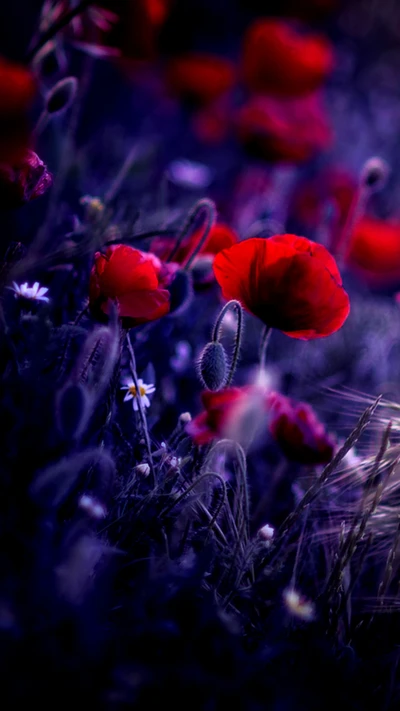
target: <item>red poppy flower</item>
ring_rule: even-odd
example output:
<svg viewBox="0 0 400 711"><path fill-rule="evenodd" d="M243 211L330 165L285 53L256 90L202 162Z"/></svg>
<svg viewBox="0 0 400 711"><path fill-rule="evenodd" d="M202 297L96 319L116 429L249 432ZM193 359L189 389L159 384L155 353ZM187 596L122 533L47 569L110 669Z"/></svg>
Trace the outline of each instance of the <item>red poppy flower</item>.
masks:
<svg viewBox="0 0 400 711"><path fill-rule="evenodd" d="M186 430L197 445L206 444L217 438L227 438L238 441L243 435L249 431L249 426L259 424L260 418L260 407L267 407L264 390L260 387L254 386L245 386L240 388L236 387L218 391L204 391L201 396L204 411L186 425Z"/></svg>
<svg viewBox="0 0 400 711"><path fill-rule="evenodd" d="M29 132L27 118L28 111L34 99L36 88L34 77L30 71L21 65L16 64L0 57L0 161L6 163L20 160L29 145Z"/></svg>
<svg viewBox="0 0 400 711"><path fill-rule="evenodd" d="M15 161L12 165L0 164L0 207L5 208L16 208L41 196L51 187L53 180L51 173L48 171L46 166L33 151L28 150L24 156L19 161Z"/></svg>
<svg viewBox="0 0 400 711"><path fill-rule="evenodd" d="M185 100L196 105L205 105L210 104L231 88L235 81L235 71L234 66L229 60L215 55L194 53L180 56L170 60L167 67L166 75L167 83L171 91Z"/></svg>
<svg viewBox="0 0 400 711"><path fill-rule="evenodd" d="M400 282L400 222L388 222L369 216L365 216L355 226L351 237L346 259L347 263L368 283L372 286L387 286Z"/></svg>
<svg viewBox="0 0 400 711"><path fill-rule="evenodd" d="M325 431L323 424L319 421L313 409L308 404L295 401L278 393L269 393L267 398L270 417L269 427L272 435L280 446L287 459L298 463L311 465L324 464L330 461L335 449L335 442Z"/></svg>
<svg viewBox="0 0 400 711"><path fill-rule="evenodd" d="M256 97L247 102L238 112L236 122L237 135L239 139L249 153L258 157L273 161L286 161L298 163L308 160L317 152L326 149L330 145L332 138L332 133L321 105L316 95L294 100L278 100L268 97Z"/></svg>
<svg viewBox="0 0 400 711"><path fill-rule="evenodd" d="M282 96L299 96L312 92L321 86L333 68L333 52L330 44L323 36L302 34L286 23L278 20L270 19L258 19L250 26L245 35L243 53L243 73L246 84L251 91Z"/></svg>
<svg viewBox="0 0 400 711"><path fill-rule="evenodd" d="M324 247L304 237L287 234L272 237L268 239L254 238L243 241L219 253L214 260L214 272L225 299L237 299L250 312L262 320L267 326L279 329L289 336L305 340L327 336L340 329L350 312L349 298L342 285L342 281L335 260Z"/></svg>
<svg viewBox="0 0 400 711"><path fill-rule="evenodd" d="M113 245L107 249L105 255L99 252L95 253L95 262L90 275L89 292L89 304L94 315L109 314L110 301L117 301L119 315L126 327L131 327L158 319L168 313L170 305L170 296L168 291L160 287L160 273L158 264L154 262L153 255L148 255L134 248L124 245Z"/></svg>

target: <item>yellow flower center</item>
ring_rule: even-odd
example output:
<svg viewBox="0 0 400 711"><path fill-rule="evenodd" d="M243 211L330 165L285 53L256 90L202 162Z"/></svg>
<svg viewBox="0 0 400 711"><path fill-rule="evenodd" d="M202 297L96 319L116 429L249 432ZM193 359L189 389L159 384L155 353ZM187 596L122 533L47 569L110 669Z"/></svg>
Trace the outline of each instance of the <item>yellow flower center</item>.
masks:
<svg viewBox="0 0 400 711"><path fill-rule="evenodd" d="M137 395L136 387L137 386L133 385L129 387L129 393L134 397L138 396ZM146 390L143 386L139 386L139 388L140 396L142 397L146 394Z"/></svg>

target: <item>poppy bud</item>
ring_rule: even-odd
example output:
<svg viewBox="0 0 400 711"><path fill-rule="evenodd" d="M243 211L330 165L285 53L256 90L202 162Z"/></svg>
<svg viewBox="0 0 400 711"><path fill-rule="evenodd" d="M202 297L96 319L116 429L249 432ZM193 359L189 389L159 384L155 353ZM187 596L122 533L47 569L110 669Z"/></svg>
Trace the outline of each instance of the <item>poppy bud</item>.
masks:
<svg viewBox="0 0 400 711"><path fill-rule="evenodd" d="M221 389L226 381L227 371L227 360L225 351L223 347L219 342L214 341L207 344L201 353L198 366L200 380L207 389L215 391Z"/></svg>
<svg viewBox="0 0 400 711"><path fill-rule="evenodd" d="M373 157L366 161L361 172L361 184L372 192L376 192L382 189L386 184L389 172L389 167L385 161L378 157Z"/></svg>
<svg viewBox="0 0 400 711"><path fill-rule="evenodd" d="M67 110L74 100L78 86L78 82L76 78L71 76L59 81L50 91L46 99L46 110L49 115L56 115L62 113Z"/></svg>

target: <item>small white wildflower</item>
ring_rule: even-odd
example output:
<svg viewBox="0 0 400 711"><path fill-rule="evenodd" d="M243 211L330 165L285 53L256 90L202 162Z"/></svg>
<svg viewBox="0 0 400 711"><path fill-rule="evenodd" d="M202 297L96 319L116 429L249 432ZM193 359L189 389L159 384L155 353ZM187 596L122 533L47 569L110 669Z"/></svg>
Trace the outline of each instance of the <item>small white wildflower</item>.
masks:
<svg viewBox="0 0 400 711"><path fill-rule="evenodd" d="M190 413L188 412L184 412L179 416L179 420L182 424L186 424L190 422L192 419L192 417Z"/></svg>
<svg viewBox="0 0 400 711"><path fill-rule="evenodd" d="M260 528L258 532L259 534L265 541L270 542L273 538L275 534L275 530L274 527L270 526L269 524L265 524L262 528Z"/></svg>
<svg viewBox="0 0 400 711"><path fill-rule="evenodd" d="M49 302L49 298L44 295L48 292L48 288L42 287L40 286L39 282L35 282L33 286L29 287L27 281L23 284L19 285L15 282L13 282L13 286L8 288L14 291L16 298L21 298L33 301L40 301Z"/></svg>
<svg viewBox="0 0 400 711"><path fill-rule="evenodd" d="M315 613L315 607L313 603L307 600L297 591L294 588L290 587L283 592L283 599L288 612L295 617L305 621L310 621L314 619Z"/></svg>
<svg viewBox="0 0 400 711"><path fill-rule="evenodd" d="M141 463L135 467L135 472L141 476L145 478L150 474L150 467L148 463Z"/></svg>
<svg viewBox="0 0 400 711"><path fill-rule="evenodd" d="M132 378L126 378L122 387L121 385L121 390L127 390L126 394L124 398L124 402L129 400L133 400L133 408L136 412L139 409L138 404L138 400L136 388ZM149 394L153 394L155 392L155 388L154 384L145 384L142 379L138 380L139 391L139 395L141 399L141 403L144 408L150 406L150 401L148 397Z"/></svg>
<svg viewBox="0 0 400 711"><path fill-rule="evenodd" d="M98 500L91 496L87 494L83 494L80 498L78 504L79 508L83 510L90 516L95 519L100 519L105 518L106 514L106 509Z"/></svg>

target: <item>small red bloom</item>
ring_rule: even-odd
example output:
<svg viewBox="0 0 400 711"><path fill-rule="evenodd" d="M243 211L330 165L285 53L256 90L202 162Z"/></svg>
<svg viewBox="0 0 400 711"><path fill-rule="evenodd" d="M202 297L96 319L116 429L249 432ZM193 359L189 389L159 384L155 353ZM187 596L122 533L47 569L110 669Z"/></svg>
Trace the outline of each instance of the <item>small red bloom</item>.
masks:
<svg viewBox="0 0 400 711"><path fill-rule="evenodd" d="M171 91L191 103L201 106L210 104L231 88L235 81L235 72L234 65L225 58L209 54L198 54L194 53L180 56L169 61L166 74L167 83Z"/></svg>
<svg viewBox="0 0 400 711"><path fill-rule="evenodd" d="M0 207L5 208L16 208L41 196L52 186L53 179L45 164L40 159L37 154L29 149L22 158L11 165L4 164L0 164Z"/></svg>
<svg viewBox="0 0 400 711"><path fill-rule="evenodd" d="M323 424L319 421L313 409L307 403L297 402L278 393L274 392L267 395L267 400L270 411L270 432L283 451L287 459L303 464L313 465L325 464L331 460L335 447L335 442L325 431Z"/></svg>
<svg viewBox="0 0 400 711"><path fill-rule="evenodd" d="M328 148L332 139L332 134L323 109L318 98L313 95L301 99L277 100L270 97L255 97L248 101L239 111L236 118L236 130L239 139L249 153L266 160L275 161L286 161L298 163L308 160L316 153Z"/></svg>
<svg viewBox="0 0 400 711"><path fill-rule="evenodd" d="M346 258L347 263L366 281L372 286L386 286L400 282L400 222L388 222L369 216L364 216L356 225L352 234Z"/></svg>
<svg viewBox="0 0 400 711"><path fill-rule="evenodd" d="M245 35L243 51L243 73L245 82L251 91L272 94L279 96L298 96L310 93L320 87L332 70L334 62L332 49L330 44L323 36L306 34L302 34L285 22L272 19L258 19L250 26Z"/></svg>
<svg viewBox="0 0 400 711"><path fill-rule="evenodd" d="M170 293L160 285L160 269L158 263L154 261L154 255L149 255L131 247L122 244L109 247L104 255L98 251L95 255L95 263L91 271L89 287L89 302L92 312L96 315L109 313L110 301L117 301L119 315L125 323L126 327L131 327L158 319L169 312Z"/></svg>
<svg viewBox="0 0 400 711"><path fill-rule="evenodd" d="M34 99L36 88L34 76L30 71L21 65L13 63L0 57L0 162L11 162L21 159L29 144L29 134L27 118L28 111Z"/></svg>
<svg viewBox="0 0 400 711"><path fill-rule="evenodd" d="M261 388L254 386L246 386L242 387L234 387L218 391L204 391L200 397L205 410L186 425L186 430L197 445L206 444L217 438L227 438L235 440L240 439L242 427L248 430L249 424L249 414L252 421L259 421L260 415L260 405L265 403L265 396Z"/></svg>
<svg viewBox="0 0 400 711"><path fill-rule="evenodd" d="M324 247L304 237L286 234L272 237L268 239L254 238L243 241L219 253L214 260L214 272L225 299L238 299L246 309L258 317L269 327L277 328L292 337L307 340L327 336L338 330L347 318L350 309L349 298L342 285L342 281L335 260Z"/></svg>

